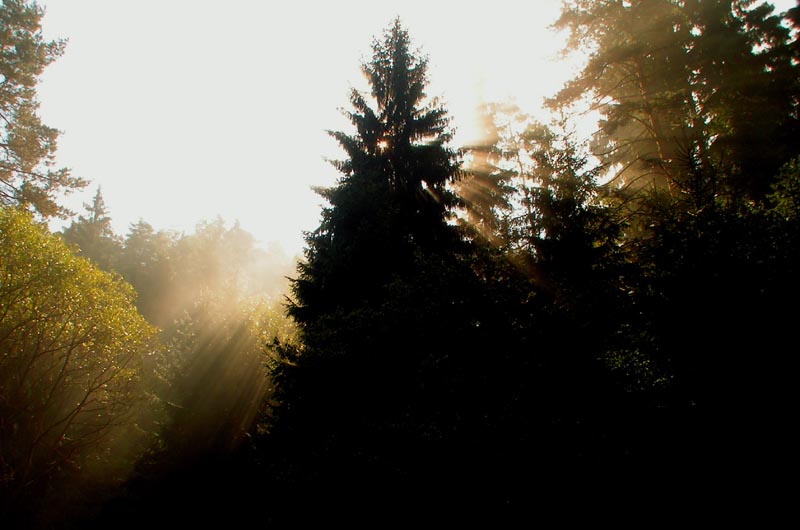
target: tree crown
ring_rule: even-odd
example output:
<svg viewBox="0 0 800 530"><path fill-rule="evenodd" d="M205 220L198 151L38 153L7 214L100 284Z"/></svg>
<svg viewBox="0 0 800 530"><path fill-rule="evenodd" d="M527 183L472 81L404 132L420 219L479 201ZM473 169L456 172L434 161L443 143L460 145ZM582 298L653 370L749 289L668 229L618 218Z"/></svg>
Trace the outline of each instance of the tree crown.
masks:
<svg viewBox="0 0 800 530"><path fill-rule="evenodd" d="M59 130L43 125L37 113L39 104L36 98L36 87L39 76L47 66L63 53L65 43L61 40L44 42L40 24L43 11L35 2L29 4L19 0L5 0L0 5L0 205L19 204L45 217L56 216L64 217L70 212L56 203L56 195L62 192L84 187L87 182L71 176L67 168L53 168Z"/></svg>

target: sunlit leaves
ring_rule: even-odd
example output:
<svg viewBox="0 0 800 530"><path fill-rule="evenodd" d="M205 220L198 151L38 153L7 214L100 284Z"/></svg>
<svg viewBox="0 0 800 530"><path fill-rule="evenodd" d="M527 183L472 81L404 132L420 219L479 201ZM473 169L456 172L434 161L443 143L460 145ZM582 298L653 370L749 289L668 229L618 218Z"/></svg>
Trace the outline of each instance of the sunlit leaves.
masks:
<svg viewBox="0 0 800 530"><path fill-rule="evenodd" d="M773 188L773 193L768 197L774 205L774 212L788 220L792 220L796 221L800 219L800 158L790 161L782 167L777 180Z"/></svg>
<svg viewBox="0 0 800 530"><path fill-rule="evenodd" d="M4 480L12 484L41 483L57 471L82 467L87 461L114 457L114 439L131 427L131 415L143 397L139 382L145 361L155 350L154 331L133 308L133 290L118 277L100 271L85 260L75 257L61 241L31 221L30 216L14 209L3 208L0 212L0 391L2 462ZM136 442L131 439L124 445L131 448Z"/></svg>

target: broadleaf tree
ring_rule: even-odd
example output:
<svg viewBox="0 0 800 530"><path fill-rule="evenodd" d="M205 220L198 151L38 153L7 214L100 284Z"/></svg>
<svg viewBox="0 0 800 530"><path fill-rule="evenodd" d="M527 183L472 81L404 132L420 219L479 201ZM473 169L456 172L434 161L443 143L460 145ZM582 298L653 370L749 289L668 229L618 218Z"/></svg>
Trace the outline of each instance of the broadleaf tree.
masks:
<svg viewBox="0 0 800 530"><path fill-rule="evenodd" d="M10 510L43 500L65 499L60 479L91 476L120 478L131 469L137 455L151 439L135 422L147 415L148 406L141 378L156 349L155 330L135 311L133 289L117 276L99 270L87 260L74 256L60 239L48 233L46 228L32 221L30 213L4 207L0 209L0 407L0 493L10 504L1 507Z"/></svg>

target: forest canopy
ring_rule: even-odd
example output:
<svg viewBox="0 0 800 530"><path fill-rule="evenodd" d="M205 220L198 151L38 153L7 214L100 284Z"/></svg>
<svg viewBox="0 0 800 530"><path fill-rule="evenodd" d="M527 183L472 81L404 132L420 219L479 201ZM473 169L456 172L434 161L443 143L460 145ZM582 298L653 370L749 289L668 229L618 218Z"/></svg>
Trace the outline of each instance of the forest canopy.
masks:
<svg viewBox="0 0 800 530"><path fill-rule="evenodd" d="M317 228L305 234L305 252L295 263L276 249L262 250L250 233L223 220L202 221L191 234L157 229L142 219L116 234L101 189L59 234L35 219L64 212L55 201L57 191L79 183L55 178L69 173L41 173L55 135L31 142L45 151L5 177L0 209L0 507L19 523L40 528L65 522L140 526L157 518L165 524L228 523L254 518L260 524L413 520L424 513L450 522L470 520L484 509L498 523L511 522L520 508L549 510L551 500L580 504L583 498L635 501L678 483L685 496L742 487L789 457L794 313L786 306L800 296L800 6L777 14L770 4L742 0L565 1L557 26L570 34L567 51L588 51L588 61L546 104L555 118L545 124L526 114L511 101L485 102L479 109L484 136L472 145L458 147L445 101L429 95L429 58L416 48L410 31L398 17L375 38L361 68L368 90L351 89L343 113L349 129L329 131L343 155L332 162L340 177L332 185L318 188L323 203ZM44 43L37 32L40 12L34 3L3 2L4 40L26 37L2 55L3 73L27 61L31 78L22 93L35 109L35 78L60 53L60 43ZM597 127L588 140L575 133L587 107L599 115ZM50 174L56 183L25 196ZM15 157L8 119L6 155Z"/></svg>

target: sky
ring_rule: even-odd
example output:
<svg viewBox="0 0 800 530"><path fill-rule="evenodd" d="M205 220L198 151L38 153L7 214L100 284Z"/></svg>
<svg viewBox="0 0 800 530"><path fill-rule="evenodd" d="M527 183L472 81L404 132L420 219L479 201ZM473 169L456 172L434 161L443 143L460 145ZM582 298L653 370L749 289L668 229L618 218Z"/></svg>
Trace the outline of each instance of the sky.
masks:
<svg viewBox="0 0 800 530"><path fill-rule="evenodd" d="M301 2L173 0L39 0L46 13L42 23L46 39L67 38L66 52L43 73L38 92L43 122L62 131L56 162L91 182L86 190L62 201L78 213L100 185L116 231L125 235L130 224L142 218L157 228L191 232L198 222L220 216L231 223L237 220L265 246L276 240L290 254L301 252L303 231L317 228L322 200L311 187L333 185L339 174L325 161L343 154L325 130L348 128L338 109L347 106L350 87L367 89L360 71L360 63L369 58L371 42L399 15L415 44L430 59L428 94L444 100L457 131L456 142L466 142L480 96L492 101L515 95L521 104L538 107L542 97L555 91L570 74L553 59L563 40L546 28L558 16L559 0L528 2L496 1L490 2L373 1Z"/></svg>
<svg viewBox="0 0 800 530"><path fill-rule="evenodd" d="M513 98L527 112L540 113L542 98L554 94L577 70L576 63L558 59L566 37L547 28L558 16L561 0L466 2L419 0L390 1L282 2L251 0L38 0L44 9L43 32L47 39L67 38L66 53L44 71L38 91L43 122L62 131L56 163L91 182L87 189L61 201L79 213L100 186L116 232L125 235L130 224L142 219L157 228L190 233L198 222L221 217L232 224L236 220L265 247L276 242L290 255L303 249L303 231L316 229L323 201L311 188L335 184L338 174L325 159L338 159L343 154L326 130L348 129L339 109L347 107L350 87L367 90L359 65L370 57L370 43L399 15L416 47L429 57L429 94L444 100L457 133L454 144L467 142L474 133L474 111L479 102Z"/></svg>

